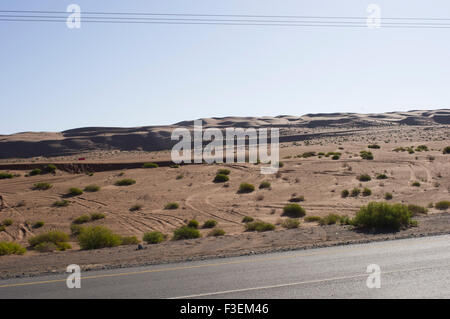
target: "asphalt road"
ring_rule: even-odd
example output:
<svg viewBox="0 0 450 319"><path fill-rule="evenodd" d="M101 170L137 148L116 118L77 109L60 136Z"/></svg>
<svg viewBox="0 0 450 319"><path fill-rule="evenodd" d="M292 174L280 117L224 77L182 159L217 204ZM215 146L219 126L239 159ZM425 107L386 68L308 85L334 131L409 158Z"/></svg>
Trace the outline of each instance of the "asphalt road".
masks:
<svg viewBox="0 0 450 319"><path fill-rule="evenodd" d="M450 298L450 235L400 240L297 251L173 264L101 271L81 272L81 288L69 289L66 284L67 274L5 280L0 280L0 299L15 298L355 298ZM376 264L380 266L380 288L368 288L366 282L369 275L366 271L369 264Z"/></svg>

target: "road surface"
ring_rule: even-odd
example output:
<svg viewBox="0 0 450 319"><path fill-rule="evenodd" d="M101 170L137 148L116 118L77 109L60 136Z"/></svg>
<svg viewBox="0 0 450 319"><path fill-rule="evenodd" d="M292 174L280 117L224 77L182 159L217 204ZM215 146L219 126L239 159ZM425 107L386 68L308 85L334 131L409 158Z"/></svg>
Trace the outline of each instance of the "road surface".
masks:
<svg viewBox="0 0 450 319"><path fill-rule="evenodd" d="M28 278L0 280L0 299L13 298L355 298L450 298L450 235L381 242L277 253L162 265L82 272L81 277L81 288L69 289L66 284L67 274L50 275ZM381 288L368 288L366 282L370 273L366 272L369 264L378 264L381 270L380 280Z"/></svg>

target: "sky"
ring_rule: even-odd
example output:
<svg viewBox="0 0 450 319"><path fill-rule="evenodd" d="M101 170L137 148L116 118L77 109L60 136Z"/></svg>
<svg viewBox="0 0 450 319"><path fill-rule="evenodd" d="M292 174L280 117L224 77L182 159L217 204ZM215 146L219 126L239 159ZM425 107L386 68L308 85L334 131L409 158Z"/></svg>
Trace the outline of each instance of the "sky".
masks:
<svg viewBox="0 0 450 319"><path fill-rule="evenodd" d="M1 0L0 10L34 10L65 11L68 5L74 3L81 7L81 29L69 29L64 23L0 22L0 134L9 134L26 131L60 131L78 127L99 126L114 126L127 127L170 124L204 117L300 115L311 113L347 112L370 113L424 109L449 108L450 102L450 29L332 28L253 26L96 24L83 23L83 11L219 14L349 16L367 17L367 5L374 3L381 8L381 17L405 17L450 18L450 3L446 0L425 1L403 0L309 0L126 0L103 0L91 1L71 0L9 1Z"/></svg>

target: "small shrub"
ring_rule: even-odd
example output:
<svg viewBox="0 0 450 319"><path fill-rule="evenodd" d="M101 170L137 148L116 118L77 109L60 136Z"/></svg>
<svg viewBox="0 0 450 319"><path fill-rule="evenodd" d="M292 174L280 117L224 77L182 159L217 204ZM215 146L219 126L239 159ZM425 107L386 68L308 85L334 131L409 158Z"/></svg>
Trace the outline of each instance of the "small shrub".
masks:
<svg viewBox="0 0 450 319"><path fill-rule="evenodd" d="M394 196L390 193L385 193L384 198L386 200L391 200L393 197Z"/></svg>
<svg viewBox="0 0 450 319"><path fill-rule="evenodd" d="M144 241L148 244L157 244L162 242L165 241L167 236L160 232L156 231L152 231L152 232L145 233L143 237L143 241Z"/></svg>
<svg viewBox="0 0 450 319"><path fill-rule="evenodd" d="M8 173L4 172L0 172L0 179L9 179L13 178L13 174Z"/></svg>
<svg viewBox="0 0 450 319"><path fill-rule="evenodd" d="M20 244L13 242L0 241L0 256L7 255L11 255L13 254L17 255L21 255L25 253L26 252L25 248L20 245Z"/></svg>
<svg viewBox="0 0 450 319"><path fill-rule="evenodd" d="M296 196L291 198L290 197L289 202L301 202L305 200L304 197L305 196Z"/></svg>
<svg viewBox="0 0 450 319"><path fill-rule="evenodd" d="M66 195L73 196L78 196L84 193L83 192L81 189L75 187L71 187L73 188L70 188L68 194Z"/></svg>
<svg viewBox="0 0 450 319"><path fill-rule="evenodd" d="M362 191L358 188L353 188L351 192L351 196L353 197L357 197L360 193Z"/></svg>
<svg viewBox="0 0 450 319"><path fill-rule="evenodd" d="M332 156L332 160L339 160L340 159L340 155L335 154L335 155Z"/></svg>
<svg viewBox="0 0 450 319"><path fill-rule="evenodd" d="M90 220L93 221L101 219L104 219L105 218L105 214L101 213L91 213L90 216Z"/></svg>
<svg viewBox="0 0 450 319"><path fill-rule="evenodd" d="M372 153L370 152L365 151L361 151L360 154L361 158L365 160L373 160L374 158Z"/></svg>
<svg viewBox="0 0 450 319"><path fill-rule="evenodd" d="M89 192L96 192L100 190L100 186L94 185L89 185L85 187L84 190L84 191Z"/></svg>
<svg viewBox="0 0 450 319"><path fill-rule="evenodd" d="M68 242L69 240L69 235L61 231L56 230L52 230L52 231L35 236L29 239L28 241L31 247L33 248L38 245L46 242L55 244L63 242Z"/></svg>
<svg viewBox="0 0 450 319"><path fill-rule="evenodd" d="M363 182L370 181L371 179L371 177L370 176L366 174L361 174L363 175L360 175L356 178L360 181Z"/></svg>
<svg viewBox="0 0 450 319"><path fill-rule="evenodd" d="M254 218L249 216L244 216L242 220L243 223L247 223L255 221L254 220Z"/></svg>
<svg viewBox="0 0 450 319"><path fill-rule="evenodd" d="M136 204L132 206L129 210L133 212L133 211L137 211L141 210L143 206L140 204Z"/></svg>
<svg viewBox="0 0 450 319"><path fill-rule="evenodd" d="M203 228L213 228L217 225L217 221L215 220L209 220L205 221L202 227Z"/></svg>
<svg viewBox="0 0 450 319"><path fill-rule="evenodd" d="M342 198L345 198L349 196L350 192L346 189L344 190L342 190L341 195Z"/></svg>
<svg viewBox="0 0 450 319"><path fill-rule="evenodd" d="M287 229L291 229L298 228L300 224L300 221L298 219L294 218L288 218L284 220L281 225L285 228Z"/></svg>
<svg viewBox="0 0 450 319"><path fill-rule="evenodd" d="M193 228L196 229L199 227L199 222L196 220L190 220L187 225L187 227Z"/></svg>
<svg viewBox="0 0 450 319"><path fill-rule="evenodd" d="M359 228L385 230L393 230L398 231L400 228L409 226L411 223L410 212L407 206L400 204L392 204L377 202L370 202L367 206L363 206L352 221L353 225Z"/></svg>
<svg viewBox="0 0 450 319"><path fill-rule="evenodd" d="M228 175L232 172L228 169L220 169L217 171L217 175Z"/></svg>
<svg viewBox="0 0 450 319"><path fill-rule="evenodd" d="M269 189L271 187L271 183L267 181L264 181L260 183L259 188L260 189Z"/></svg>
<svg viewBox="0 0 450 319"><path fill-rule="evenodd" d="M42 221L36 221L32 226L32 228L39 228L43 227L45 223Z"/></svg>
<svg viewBox="0 0 450 319"><path fill-rule="evenodd" d="M301 155L299 156L305 158L312 157L316 156L316 153L312 151L308 152L305 152Z"/></svg>
<svg viewBox="0 0 450 319"><path fill-rule="evenodd" d="M158 166L158 164L154 163L145 163L144 165L143 163L143 168L157 168Z"/></svg>
<svg viewBox="0 0 450 319"><path fill-rule="evenodd" d="M385 174L378 174L376 178L379 180L383 179L387 179L389 177Z"/></svg>
<svg viewBox="0 0 450 319"><path fill-rule="evenodd" d="M48 173L55 173L57 168L54 164L50 164L45 167L45 171Z"/></svg>
<svg viewBox="0 0 450 319"><path fill-rule="evenodd" d="M283 207L283 215L295 218L297 218L305 216L306 212L304 208L297 204L288 204Z"/></svg>
<svg viewBox="0 0 450 319"><path fill-rule="evenodd" d="M218 228L211 230L208 234L208 236L212 236L217 237L225 235L225 231L223 229Z"/></svg>
<svg viewBox="0 0 450 319"><path fill-rule="evenodd" d="M72 221L73 224L81 224L89 222L91 219L89 215L82 215Z"/></svg>
<svg viewBox="0 0 450 319"><path fill-rule="evenodd" d="M226 182L230 179L229 178L227 175L223 174L217 174L214 179L213 182L216 183L221 183Z"/></svg>
<svg viewBox="0 0 450 319"><path fill-rule="evenodd" d="M13 224L13 220L11 219L4 219L2 223L3 225L7 227Z"/></svg>
<svg viewBox="0 0 450 319"><path fill-rule="evenodd" d="M59 201L55 201L53 204L53 206L58 207L65 207L69 205L69 201L65 200L61 200Z"/></svg>
<svg viewBox="0 0 450 319"><path fill-rule="evenodd" d="M428 210L427 208L417 205L413 204L409 204L407 207L412 217L417 215L420 214L427 214Z"/></svg>
<svg viewBox="0 0 450 319"><path fill-rule="evenodd" d="M6 230L6 227L4 225L0 225L0 232L2 232Z"/></svg>
<svg viewBox="0 0 450 319"><path fill-rule="evenodd" d="M84 228L82 232L78 235L78 239L81 249L86 250L97 249L107 247L113 247L118 246L122 244L122 238L118 235L114 234L111 230L105 227L101 226L95 226L93 227L88 227Z"/></svg>
<svg viewBox="0 0 450 319"><path fill-rule="evenodd" d="M373 193L372 192L369 188L364 188L362 192L362 195L365 196L369 196Z"/></svg>
<svg viewBox="0 0 450 319"><path fill-rule="evenodd" d="M254 191L255 189L254 185L247 183L241 183L239 187L238 193L250 193Z"/></svg>
<svg viewBox="0 0 450 319"><path fill-rule="evenodd" d="M167 203L164 208L164 209L168 210L172 210L177 209L179 208L179 204L175 202L169 202L171 203Z"/></svg>
<svg viewBox="0 0 450 319"><path fill-rule="evenodd" d="M125 237L121 237L121 245L136 245L140 242L136 236L123 236Z"/></svg>
<svg viewBox="0 0 450 319"><path fill-rule="evenodd" d="M135 180L127 178L128 179L122 179L115 182L115 185L118 186L129 186L135 184L136 182Z"/></svg>
<svg viewBox="0 0 450 319"><path fill-rule="evenodd" d="M420 182L416 181L414 181L411 185L415 187L420 187L421 186Z"/></svg>
<svg viewBox="0 0 450 319"><path fill-rule="evenodd" d="M72 224L70 227L71 231L71 233L73 236L77 236L82 232L84 228L81 226L76 224Z"/></svg>
<svg viewBox="0 0 450 319"><path fill-rule="evenodd" d="M442 201L435 203L434 207L440 210L447 210L450 206L450 201Z"/></svg>
<svg viewBox="0 0 450 319"><path fill-rule="evenodd" d="M450 154L450 146L448 146L443 149L443 154Z"/></svg>
<svg viewBox="0 0 450 319"><path fill-rule="evenodd" d="M380 149L380 146L376 144L372 144L367 146L369 147L367 148L376 149Z"/></svg>
<svg viewBox="0 0 450 319"><path fill-rule="evenodd" d="M41 183L36 183L33 188L36 190L48 190L48 189L52 188L53 185L49 183L43 182L39 182Z"/></svg>
<svg viewBox="0 0 450 319"><path fill-rule="evenodd" d="M42 170L38 168L37 168L33 169L33 170L29 172L29 176L33 176L42 174Z"/></svg>
<svg viewBox="0 0 450 319"><path fill-rule="evenodd" d="M56 250L57 250L57 245L51 242L42 242L33 247L34 250L42 253L47 252L52 252Z"/></svg>
<svg viewBox="0 0 450 319"><path fill-rule="evenodd" d="M341 216L336 214L328 214L328 215L322 218L321 219L319 222L320 225L330 225L335 224L341 221Z"/></svg>
<svg viewBox="0 0 450 319"><path fill-rule="evenodd" d="M173 240L192 239L201 237L199 230L191 227L186 226L182 226L174 231L174 232Z"/></svg>
<svg viewBox="0 0 450 319"><path fill-rule="evenodd" d="M322 218L318 216L307 216L304 218L305 222L319 222L319 224Z"/></svg>
<svg viewBox="0 0 450 319"><path fill-rule="evenodd" d="M424 151L428 151L429 150L427 146L425 145L420 145L416 147L415 151L420 152Z"/></svg>
<svg viewBox="0 0 450 319"><path fill-rule="evenodd" d="M180 174L176 176L176 180L179 180L183 178L185 176L182 174Z"/></svg>
<svg viewBox="0 0 450 319"><path fill-rule="evenodd" d="M271 231L275 229L275 226L272 224L261 221L253 221L255 222L250 222L246 224L246 231L255 231L260 232Z"/></svg>

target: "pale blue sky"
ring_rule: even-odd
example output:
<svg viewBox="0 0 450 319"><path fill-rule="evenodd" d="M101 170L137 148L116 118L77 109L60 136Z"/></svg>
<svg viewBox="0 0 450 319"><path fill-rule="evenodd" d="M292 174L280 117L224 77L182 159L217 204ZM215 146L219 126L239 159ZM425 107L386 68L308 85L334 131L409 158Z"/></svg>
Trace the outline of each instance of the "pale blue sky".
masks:
<svg viewBox="0 0 450 319"><path fill-rule="evenodd" d="M433 29L299 28L252 26L85 24L79 29L70 30L62 23L34 23L0 22L0 107L2 114L0 135L23 131L56 131L85 126L138 126L166 124L203 117L230 116L298 115L321 112L381 112L399 110L448 108L450 104L450 29ZM432 1L291 0L176 0L35 1L4 1L0 3L0 10L41 10L64 11L69 3L78 3L84 11L158 12L222 14L352 16L365 16L368 3L378 3L384 17L431 17L450 18L450 4L448 0Z"/></svg>

